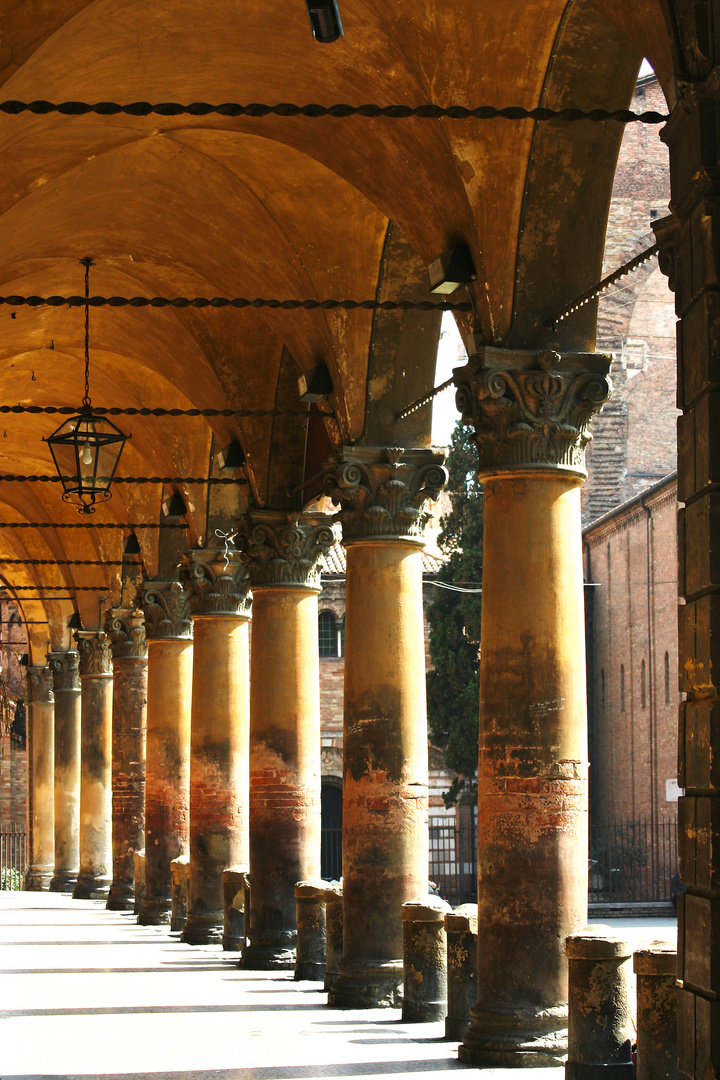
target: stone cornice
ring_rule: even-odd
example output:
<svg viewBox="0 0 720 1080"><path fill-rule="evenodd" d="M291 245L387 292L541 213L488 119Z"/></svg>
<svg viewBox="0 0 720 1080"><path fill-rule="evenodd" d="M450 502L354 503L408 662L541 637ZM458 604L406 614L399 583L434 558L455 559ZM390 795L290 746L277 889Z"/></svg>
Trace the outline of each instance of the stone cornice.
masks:
<svg viewBox="0 0 720 1080"><path fill-rule="evenodd" d="M342 507L336 517L342 525L344 545L356 540L395 540L412 541L423 547L424 528L429 516L425 509L427 502L436 499L447 482L448 474L444 465L445 453L436 449L421 449L345 447L341 454L325 463L325 493Z"/></svg>
<svg viewBox="0 0 720 1080"><path fill-rule="evenodd" d="M48 664L53 676L54 692L73 691L79 691L81 687L79 675L79 659L77 651L72 650L57 652L51 652L47 653Z"/></svg>
<svg viewBox="0 0 720 1080"><path fill-rule="evenodd" d="M336 535L331 515L323 513L300 513L270 510L253 510L238 521L238 535L236 541L253 587L266 586L279 586L320 590L319 558L335 543Z"/></svg>
<svg viewBox="0 0 720 1080"><path fill-rule="evenodd" d="M28 703L54 703L53 675L49 666L29 666L26 670L26 690Z"/></svg>
<svg viewBox="0 0 720 1080"><path fill-rule="evenodd" d="M182 582L190 596L191 611L193 616L216 615L229 615L249 618L252 610L252 597L248 572L239 552L234 550L225 553L219 549L192 549L183 558L183 564L180 574Z"/></svg>
<svg viewBox="0 0 720 1080"><path fill-rule="evenodd" d="M146 636L148 640L165 639L192 639L193 633L189 595L179 581L149 581L144 583L138 594L138 604L144 612Z"/></svg>
<svg viewBox="0 0 720 1080"><path fill-rule="evenodd" d="M114 660L125 659L146 659L148 654L145 624L143 612L137 608L119 608L110 608L105 614L105 630L110 640Z"/></svg>
<svg viewBox="0 0 720 1080"><path fill-rule="evenodd" d="M80 676L99 676L110 677L113 673L111 645L106 633L102 631L76 631L74 635L78 647L79 669Z"/></svg>
<svg viewBox="0 0 720 1080"><path fill-rule="evenodd" d="M585 449L591 438L589 427L592 418L609 399L613 388L609 373L612 357L601 354L559 354L550 350L538 352L483 347L464 367L455 369L456 403L464 423L472 425L479 458L479 478L539 470L568 473L586 478Z"/></svg>

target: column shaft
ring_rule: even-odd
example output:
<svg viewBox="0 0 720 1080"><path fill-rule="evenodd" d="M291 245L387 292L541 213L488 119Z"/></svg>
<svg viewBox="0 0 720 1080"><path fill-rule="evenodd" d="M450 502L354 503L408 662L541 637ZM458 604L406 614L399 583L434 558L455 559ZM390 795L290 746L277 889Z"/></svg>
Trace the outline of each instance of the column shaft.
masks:
<svg viewBox="0 0 720 1080"><path fill-rule="evenodd" d="M81 741L81 695L77 653L73 651L48 653L48 661L53 674L55 705L55 777L54 788L55 854L54 873L50 886L51 891L72 892L76 883L79 869L80 775Z"/></svg>
<svg viewBox="0 0 720 1080"><path fill-rule="evenodd" d="M25 890L38 891L48 888L52 877L54 860L54 699L52 689L52 675L48 667L28 667L27 672L27 709L30 740L31 767L29 771L32 787L30 802L32 817L30 834L31 838L31 849L29 853L29 866L25 878Z"/></svg>
<svg viewBox="0 0 720 1080"><path fill-rule="evenodd" d="M243 952L246 968L293 967L296 932L296 909L294 891L295 882L320 876L320 738L317 627L317 592L304 588L254 585L251 675L250 778L250 895L249 944Z"/></svg>
<svg viewBox="0 0 720 1080"><path fill-rule="evenodd" d="M147 700L147 657L120 657L116 655L113 662L112 801L112 829L113 875L107 906L111 910L134 910L134 853L145 846L145 755Z"/></svg>
<svg viewBox="0 0 720 1080"><path fill-rule="evenodd" d="M190 862L187 920L182 939L192 944L222 940L224 905L222 873L226 868L248 860L249 641L247 618L231 615L207 615L194 617L190 788Z"/></svg>
<svg viewBox="0 0 720 1080"><path fill-rule="evenodd" d="M112 663L110 646L103 633L91 634L80 630L77 634L80 661L81 697L81 773L80 796L80 864L77 882L73 892L75 898L106 899L109 891L112 869L112 791L111 778L112 756Z"/></svg>
<svg viewBox="0 0 720 1080"><path fill-rule="evenodd" d="M390 540L350 543L347 554L343 817L344 945L339 977L330 991L329 1004L363 1006L398 1004L403 978L402 904L427 890L428 862L427 819L428 762L424 667L421 548L417 542Z"/></svg>
<svg viewBox="0 0 720 1080"><path fill-rule="evenodd" d="M146 882L145 900L137 921L142 924L169 923L171 907L171 883L170 862L179 855L187 853L189 821L189 759L193 642L186 638L148 640L146 796L145 810L146 856L145 872Z"/></svg>

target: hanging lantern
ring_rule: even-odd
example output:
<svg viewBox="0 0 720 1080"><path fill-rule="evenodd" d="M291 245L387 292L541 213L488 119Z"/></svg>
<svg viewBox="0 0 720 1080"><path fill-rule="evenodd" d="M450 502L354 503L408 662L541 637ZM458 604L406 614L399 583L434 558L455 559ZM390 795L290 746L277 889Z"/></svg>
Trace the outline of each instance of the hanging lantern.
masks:
<svg viewBox="0 0 720 1080"><path fill-rule="evenodd" d="M91 259L86 258L80 261L85 267L85 395L78 414L68 419L47 439L63 488L63 501L79 503L79 514L94 514L96 500L108 501L111 497L109 490L127 437L110 420L93 412L89 394L89 268L92 264Z"/></svg>

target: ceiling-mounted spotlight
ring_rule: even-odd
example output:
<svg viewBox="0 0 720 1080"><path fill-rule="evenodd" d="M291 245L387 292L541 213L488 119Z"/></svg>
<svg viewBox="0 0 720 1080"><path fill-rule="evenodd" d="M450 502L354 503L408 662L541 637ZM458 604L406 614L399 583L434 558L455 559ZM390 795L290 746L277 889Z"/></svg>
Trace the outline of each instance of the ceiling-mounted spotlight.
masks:
<svg viewBox="0 0 720 1080"><path fill-rule="evenodd" d="M428 267L428 271L430 279L430 291L437 294L450 294L476 280L476 273L470 251L466 244L459 244L434 259Z"/></svg>
<svg viewBox="0 0 720 1080"><path fill-rule="evenodd" d="M174 492L171 496L162 503L162 508L164 516L169 523L179 523L181 519L185 517L186 513L186 505L181 493Z"/></svg>
<svg viewBox="0 0 720 1080"><path fill-rule="evenodd" d="M313 35L318 42L325 43L333 42L344 35L342 23L338 7L337 0L305 0L308 15Z"/></svg>
<svg viewBox="0 0 720 1080"><path fill-rule="evenodd" d="M237 440L233 440L228 446L218 452L217 457L218 466L221 473L231 473L243 467L246 463L246 458L242 446Z"/></svg>
<svg viewBox="0 0 720 1080"><path fill-rule="evenodd" d="M328 397L333 391L332 379L325 363L321 362L308 371L302 374L298 380L298 389L300 401L304 403L317 403Z"/></svg>

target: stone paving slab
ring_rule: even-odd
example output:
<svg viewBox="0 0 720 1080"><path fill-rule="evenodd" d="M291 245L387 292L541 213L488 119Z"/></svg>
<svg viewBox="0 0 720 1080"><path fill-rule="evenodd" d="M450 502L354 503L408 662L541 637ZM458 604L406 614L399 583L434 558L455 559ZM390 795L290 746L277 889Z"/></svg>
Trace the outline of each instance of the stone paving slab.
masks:
<svg viewBox="0 0 720 1080"><path fill-rule="evenodd" d="M411 1080L433 1073L479 1073L457 1062L456 1043L443 1041L443 1024L403 1024L399 1011L329 1011L321 983L294 982L290 973L246 972L237 967L237 956L215 948L186 946L164 928L139 927L131 914L108 912L99 901L78 901L60 894L0 892L0 1080L247 1080L311 1080L322 1077L352 1078L385 1075ZM651 928L635 923L633 936L640 941L673 934L671 919L662 929L656 922ZM483 1076L519 1080L526 1070L483 1070ZM532 1070L537 1080L563 1080L563 1068Z"/></svg>

